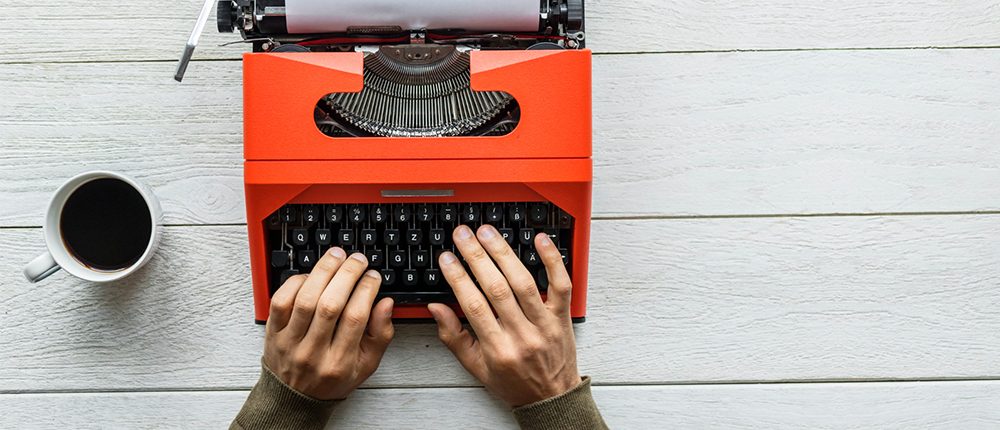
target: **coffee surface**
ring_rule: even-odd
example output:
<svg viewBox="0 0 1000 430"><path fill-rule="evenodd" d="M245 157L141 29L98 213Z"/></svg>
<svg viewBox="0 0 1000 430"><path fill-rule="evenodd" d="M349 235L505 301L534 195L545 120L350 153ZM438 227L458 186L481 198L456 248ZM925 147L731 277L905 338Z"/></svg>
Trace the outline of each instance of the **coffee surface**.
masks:
<svg viewBox="0 0 1000 430"><path fill-rule="evenodd" d="M142 256L150 242L153 227L150 211L142 195L128 183L115 178L101 178L86 183L73 192L64 205L60 221L61 234L66 247L77 260L93 269L111 271L124 269L137 262Z"/></svg>

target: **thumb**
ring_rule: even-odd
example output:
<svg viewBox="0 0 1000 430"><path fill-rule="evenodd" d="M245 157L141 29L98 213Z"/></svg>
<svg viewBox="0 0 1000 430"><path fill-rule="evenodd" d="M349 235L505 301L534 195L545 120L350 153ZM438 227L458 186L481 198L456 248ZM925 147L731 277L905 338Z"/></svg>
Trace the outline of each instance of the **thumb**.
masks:
<svg viewBox="0 0 1000 430"><path fill-rule="evenodd" d="M392 298L384 298L374 308L371 315L368 330L362 338L360 343L361 357L361 361L368 375L373 374L377 368L388 346L394 335L394 327L391 320L391 315L394 304Z"/></svg>
<svg viewBox="0 0 1000 430"><path fill-rule="evenodd" d="M481 382L485 383L486 369L483 359L479 342L472 335L469 331L463 328L455 312L448 306L438 303L428 304L428 309L437 323L439 337L444 345L449 349L468 372Z"/></svg>

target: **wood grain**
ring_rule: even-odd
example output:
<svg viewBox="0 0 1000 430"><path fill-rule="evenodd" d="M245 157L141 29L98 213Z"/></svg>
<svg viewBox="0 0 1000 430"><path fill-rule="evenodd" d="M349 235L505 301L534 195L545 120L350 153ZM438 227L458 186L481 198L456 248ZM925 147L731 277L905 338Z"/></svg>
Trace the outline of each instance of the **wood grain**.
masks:
<svg viewBox="0 0 1000 430"><path fill-rule="evenodd" d="M603 56L594 59L594 216L641 216L1000 211L1000 83L994 71L1000 69L1000 50L821 52ZM0 201L0 226L39 226L48 196L68 177L85 170L101 168L131 173L150 184L162 200L168 224L244 223L242 180L240 63L236 62L204 62L204 73L179 84L170 80L172 65L164 63L5 65L0 125Z"/></svg>
<svg viewBox="0 0 1000 430"><path fill-rule="evenodd" d="M990 0L970 0L939 2L926 0L859 2L844 0L821 2L801 0L767 1L743 1L731 0L710 2L645 0L626 2L591 0L587 4L588 47L599 53L626 52L728 50L998 46L1000 38L996 29L1000 19L1000 12ZM6 2L0 20L0 35L5 42L0 48L0 62L159 61L177 61L203 2L195 0L165 3L150 0L112 1L78 0L15 0ZM224 43L242 40L238 34L221 34L216 31L214 12L195 53L194 59L234 59L247 49L245 45L219 47ZM196 62L189 70L190 77L200 75L203 64Z"/></svg>
<svg viewBox="0 0 1000 430"><path fill-rule="evenodd" d="M580 368L601 384L653 384L686 382L1000 378L1000 295L996 294L1000 270L1000 215L958 216L842 217L611 221L594 222L587 323L576 326ZM107 285L92 285L59 273L39 285L29 285L18 276L23 264L41 250L39 229L0 229L0 252L11 257L0 262L0 327L0 362L4 363L0 392L104 390L246 389L256 380L262 346L262 328L253 324L244 228L237 226L168 227L156 258L135 276ZM478 386L439 343L434 325L401 325L380 369L367 384L372 387Z"/></svg>
<svg viewBox="0 0 1000 430"><path fill-rule="evenodd" d="M717 428L736 429L991 429L1000 426L1000 385L997 381L959 382L776 384L749 385L593 387L594 397L609 427L621 429ZM247 395L245 391L49 394L0 395L0 426L7 428L61 429L68 428L225 428L239 410ZM518 429L507 408L481 388L418 388L414 389L360 389L339 407L328 428L335 429Z"/></svg>

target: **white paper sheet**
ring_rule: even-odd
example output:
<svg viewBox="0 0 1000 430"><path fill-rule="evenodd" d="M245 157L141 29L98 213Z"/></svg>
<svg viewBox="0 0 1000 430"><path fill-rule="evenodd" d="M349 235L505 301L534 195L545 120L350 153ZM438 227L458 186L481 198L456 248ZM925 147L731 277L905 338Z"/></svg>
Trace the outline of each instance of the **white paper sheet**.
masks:
<svg viewBox="0 0 1000 430"><path fill-rule="evenodd" d="M540 0L425 0L421 1L389 0L285 0L285 8L287 29L290 34L346 32L348 27L363 26L398 26L405 30L460 28L473 32L533 32L539 29Z"/></svg>

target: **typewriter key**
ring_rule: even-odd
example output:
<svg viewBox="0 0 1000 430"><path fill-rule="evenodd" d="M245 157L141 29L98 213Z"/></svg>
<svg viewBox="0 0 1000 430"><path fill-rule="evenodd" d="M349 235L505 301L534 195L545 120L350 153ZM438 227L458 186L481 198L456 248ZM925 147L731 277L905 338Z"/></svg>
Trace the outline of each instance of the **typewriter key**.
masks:
<svg viewBox="0 0 1000 430"><path fill-rule="evenodd" d="M292 243L299 246L304 245L308 242L308 230L302 229L295 229L292 233Z"/></svg>
<svg viewBox="0 0 1000 430"><path fill-rule="evenodd" d="M317 229L315 233L315 240L318 245L326 246L331 244L332 240L332 233L330 229Z"/></svg>
<svg viewBox="0 0 1000 430"><path fill-rule="evenodd" d="M444 229L430 229L429 241L431 245L441 245L445 242L445 238L446 238Z"/></svg>
<svg viewBox="0 0 1000 430"><path fill-rule="evenodd" d="M394 217L396 221L401 223L405 223L409 221L411 216L411 212L409 206L405 205L397 205L394 211Z"/></svg>
<svg viewBox="0 0 1000 430"><path fill-rule="evenodd" d="M518 204L509 206L511 207L508 210L508 219L513 222L518 222L522 221L525 217L525 209L524 205Z"/></svg>
<svg viewBox="0 0 1000 430"><path fill-rule="evenodd" d="M384 241L386 245L397 245L399 242L400 234L398 229L386 229L384 232Z"/></svg>
<svg viewBox="0 0 1000 430"><path fill-rule="evenodd" d="M377 238L377 233L375 229L362 229L360 235L360 241L362 245L371 246L376 244Z"/></svg>

